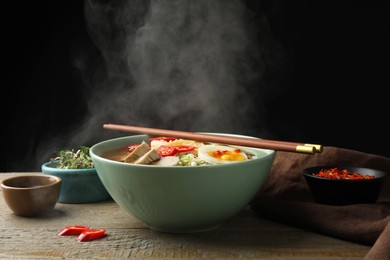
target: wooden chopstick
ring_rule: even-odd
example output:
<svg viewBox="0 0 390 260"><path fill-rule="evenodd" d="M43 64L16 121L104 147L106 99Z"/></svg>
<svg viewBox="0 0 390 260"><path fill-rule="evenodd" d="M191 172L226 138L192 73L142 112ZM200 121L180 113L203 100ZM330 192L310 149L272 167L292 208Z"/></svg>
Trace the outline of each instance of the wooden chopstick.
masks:
<svg viewBox="0 0 390 260"><path fill-rule="evenodd" d="M104 124L102 128L113 130L151 135L154 136L173 137L192 140L208 142L228 144L267 149L278 151L295 152L309 154L320 153L323 149L321 145L317 144L308 144L292 142L269 140L257 138L253 138L230 136L211 134L190 132L164 129L142 127L136 126L112 124Z"/></svg>

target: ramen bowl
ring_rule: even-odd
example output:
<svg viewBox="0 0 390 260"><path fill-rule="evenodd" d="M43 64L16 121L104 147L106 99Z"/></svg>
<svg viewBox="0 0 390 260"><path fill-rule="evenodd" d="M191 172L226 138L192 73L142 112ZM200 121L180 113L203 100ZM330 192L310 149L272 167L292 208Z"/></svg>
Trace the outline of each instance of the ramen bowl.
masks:
<svg viewBox="0 0 390 260"><path fill-rule="evenodd" d="M90 154L102 183L115 201L123 210L139 219L151 229L164 232L179 233L187 233L207 231L218 227L242 210L251 200L267 178L275 155L275 150L259 149L249 149L257 158L240 162L218 165L196 166L164 166L132 164L108 159L104 156L107 152L117 149L121 149L130 145L148 141L149 135L136 135L107 140L93 145L90 150Z"/></svg>
<svg viewBox="0 0 390 260"><path fill-rule="evenodd" d="M308 185L309 190L315 202L322 204L333 205L344 205L366 203L375 203L379 196L384 178L388 175L386 172L376 169L369 168L338 165L323 165L310 167L303 170L303 175ZM323 177L315 175L321 172L324 174ZM368 178L367 176L373 176Z"/></svg>
<svg viewBox="0 0 390 260"><path fill-rule="evenodd" d="M95 168L85 169L66 169L58 168L59 161L51 161L44 163L41 167L42 172L46 175L50 175L59 177L62 181L62 186L58 201L61 203L76 204L91 203L105 201L111 199L109 194L103 185L97 173Z"/></svg>
<svg viewBox="0 0 390 260"><path fill-rule="evenodd" d="M61 179L55 176L47 175L20 175L6 178L1 181L1 188L5 202L14 213L16 215L24 217L31 217L50 213L54 208L58 200L61 188Z"/></svg>

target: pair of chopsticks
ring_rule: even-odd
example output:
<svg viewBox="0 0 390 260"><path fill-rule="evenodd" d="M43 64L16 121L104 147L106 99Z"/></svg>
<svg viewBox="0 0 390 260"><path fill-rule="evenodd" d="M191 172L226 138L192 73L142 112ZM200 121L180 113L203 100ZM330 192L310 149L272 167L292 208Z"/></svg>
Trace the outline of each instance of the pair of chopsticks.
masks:
<svg viewBox="0 0 390 260"><path fill-rule="evenodd" d="M292 142L269 140L256 138L229 136L212 134L189 132L163 129L142 127L126 125L110 124L104 124L102 128L113 130L152 135L152 136L171 137L200 141L235 145L267 149L279 151L295 152L309 154L320 153L323 149L322 145L316 144L308 144Z"/></svg>

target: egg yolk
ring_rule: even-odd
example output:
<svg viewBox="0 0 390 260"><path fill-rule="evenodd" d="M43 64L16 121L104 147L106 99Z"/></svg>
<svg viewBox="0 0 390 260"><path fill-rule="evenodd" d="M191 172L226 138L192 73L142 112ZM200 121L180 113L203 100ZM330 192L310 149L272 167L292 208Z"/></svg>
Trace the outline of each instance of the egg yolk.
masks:
<svg viewBox="0 0 390 260"><path fill-rule="evenodd" d="M245 160L245 157L241 154L241 150L239 149L237 149L233 151L227 150L220 150L212 151L208 152L208 155L212 157L220 160L229 161L241 161Z"/></svg>

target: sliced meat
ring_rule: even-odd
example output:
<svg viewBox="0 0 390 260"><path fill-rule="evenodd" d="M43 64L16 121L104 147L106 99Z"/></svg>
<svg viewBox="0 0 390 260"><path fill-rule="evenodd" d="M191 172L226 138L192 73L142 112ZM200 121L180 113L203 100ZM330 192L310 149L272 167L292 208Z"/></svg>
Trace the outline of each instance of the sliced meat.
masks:
<svg viewBox="0 0 390 260"><path fill-rule="evenodd" d="M123 161L129 163L133 163L143 156L151 150L150 146L144 141L139 145L139 146L134 149L131 153L124 158L123 157Z"/></svg>
<svg viewBox="0 0 390 260"><path fill-rule="evenodd" d="M160 159L160 155L158 153L155 149L150 149L149 151L135 161L134 164L149 164L155 161Z"/></svg>

